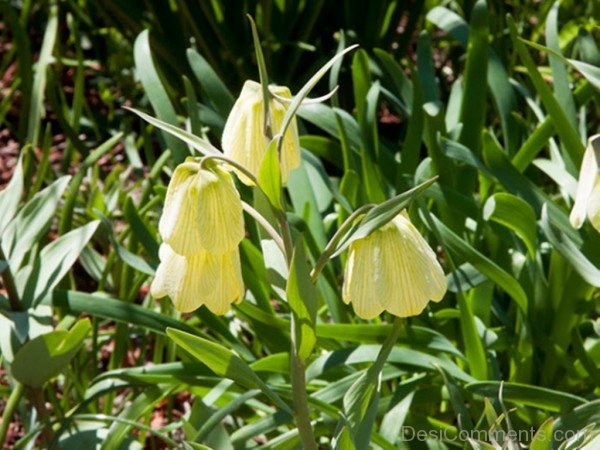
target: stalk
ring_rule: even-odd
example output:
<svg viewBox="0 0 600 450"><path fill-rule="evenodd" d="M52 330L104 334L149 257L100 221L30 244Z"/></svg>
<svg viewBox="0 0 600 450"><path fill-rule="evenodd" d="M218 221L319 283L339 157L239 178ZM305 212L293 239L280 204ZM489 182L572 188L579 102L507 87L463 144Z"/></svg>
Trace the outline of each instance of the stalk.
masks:
<svg viewBox="0 0 600 450"><path fill-rule="evenodd" d="M24 384L16 383L13 389L5 407L0 425L0 444L4 448L6 441L7 436L12 417L23 395L24 391Z"/></svg>
<svg viewBox="0 0 600 450"><path fill-rule="evenodd" d="M310 413L306 388L305 367L305 361L298 356L298 344L295 338L296 321L292 313L290 323L291 345L291 359L290 363L292 391L295 421L298 428L303 450L316 450L317 446L310 420ZM279 227L280 226L287 265L290 267L294 247L290 227L284 212L278 214Z"/></svg>

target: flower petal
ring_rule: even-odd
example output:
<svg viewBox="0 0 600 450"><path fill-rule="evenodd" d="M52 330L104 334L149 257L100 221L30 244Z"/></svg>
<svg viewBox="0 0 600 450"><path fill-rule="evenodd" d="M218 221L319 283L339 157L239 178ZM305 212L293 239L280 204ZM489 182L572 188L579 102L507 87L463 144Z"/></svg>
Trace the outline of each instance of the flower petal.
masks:
<svg viewBox="0 0 600 450"><path fill-rule="evenodd" d="M598 178L590 196L588 202L587 215L590 222L595 229L600 233L600 176Z"/></svg>
<svg viewBox="0 0 600 450"><path fill-rule="evenodd" d="M160 250L161 262L157 270L151 289L152 297L159 298L168 295L173 302L176 309L182 312L190 312L200 307L204 302L202 298L203 293L212 291L214 280L213 274L206 274L204 269L206 257L205 252L192 256L183 256L176 253L167 244L162 244Z"/></svg>
<svg viewBox="0 0 600 450"><path fill-rule="evenodd" d="M242 301L244 294L244 285L242 277L239 250L236 248L235 250L222 255L208 255L206 262L207 269L207 273L215 274L215 282L213 288L207 295L205 299L206 306L215 314L222 315L229 311L232 303L238 303Z"/></svg>
<svg viewBox="0 0 600 450"><path fill-rule="evenodd" d="M588 203L595 183L599 176L600 166L600 135L595 135L588 140L588 144L582 162L574 206L573 206L570 217L570 221L573 227L578 229L582 226L586 216L588 207Z"/></svg>
<svg viewBox="0 0 600 450"><path fill-rule="evenodd" d="M389 241L389 249L386 253L387 259L384 263L395 274L391 277L396 279L396 295L385 297L384 307L391 313L400 317L406 317L420 314L430 300L438 302L443 298L447 289L446 279L434 252L405 215L398 215L392 222L398 233L395 239Z"/></svg>
<svg viewBox="0 0 600 450"><path fill-rule="evenodd" d="M198 230L201 247L208 252L220 254L231 251L236 248L245 235L243 212L240 196L234 184L230 174L218 168L203 170L198 174L198 204L196 208L196 226Z"/></svg>
<svg viewBox="0 0 600 450"><path fill-rule="evenodd" d="M343 289L343 302L348 303L352 302L355 313L363 319L371 319L382 313L384 309L381 300L382 296L387 295L389 284L386 279L382 279L379 275L386 274L381 259L380 236L381 232L374 232L369 236L351 243L349 250L349 255L346 267Z"/></svg>

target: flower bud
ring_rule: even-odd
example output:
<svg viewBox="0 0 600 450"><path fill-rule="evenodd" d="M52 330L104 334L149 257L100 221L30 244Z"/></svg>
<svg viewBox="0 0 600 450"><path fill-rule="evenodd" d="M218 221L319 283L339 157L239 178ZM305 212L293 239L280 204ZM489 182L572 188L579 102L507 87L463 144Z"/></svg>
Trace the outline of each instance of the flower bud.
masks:
<svg viewBox="0 0 600 450"><path fill-rule="evenodd" d="M159 231L165 243L180 255L195 255L204 251L220 254L232 251L245 236L243 213L240 196L229 173L215 166L208 169L200 169L197 163L186 162L176 168L168 187L163 213L159 222Z"/></svg>
<svg viewBox="0 0 600 450"><path fill-rule="evenodd" d="M582 162L575 202L570 215L570 221L573 227L580 228L585 220L587 216L594 228L600 232L600 135L596 135L589 138L587 147Z"/></svg>
<svg viewBox="0 0 600 450"><path fill-rule="evenodd" d="M447 283L442 269L433 251L411 222L405 213L401 213L390 222L366 237L356 240L350 245L343 289L343 299L346 304L352 302L356 314L363 319L372 319L386 310L392 314L401 317L415 316L421 313L430 300L437 302L442 299L447 289Z"/></svg>
<svg viewBox="0 0 600 450"><path fill-rule="evenodd" d="M262 86L254 81L246 81L239 97L233 107L225 124L222 139L222 145L225 155L247 168L251 173L257 176L269 142L265 134ZM292 170L300 165L300 149L296 119L294 117L284 136L281 148L280 160L282 183L286 183ZM272 131L275 136L280 130L287 108L287 106L272 98L269 104ZM269 86L270 92L284 98L292 98L289 88L281 86ZM238 173L242 182L248 185L253 185L252 181L242 174Z"/></svg>
<svg viewBox="0 0 600 450"><path fill-rule="evenodd" d="M197 255L185 256L177 254L168 244L162 244L159 251L160 263L151 286L151 295L155 298L160 298L168 295L174 303L176 309L182 312L190 312L204 305L215 314L222 315L229 311L232 303L238 303L243 299L244 291L239 252L237 248L231 251L218 255L203 251Z"/></svg>

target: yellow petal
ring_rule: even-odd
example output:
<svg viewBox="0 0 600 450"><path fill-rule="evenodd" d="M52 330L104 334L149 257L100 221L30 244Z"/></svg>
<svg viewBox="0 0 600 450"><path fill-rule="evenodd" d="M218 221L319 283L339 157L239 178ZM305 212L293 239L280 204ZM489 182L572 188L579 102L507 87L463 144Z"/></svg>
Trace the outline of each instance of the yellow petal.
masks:
<svg viewBox="0 0 600 450"><path fill-rule="evenodd" d="M394 238L388 240L388 249L385 253L387 258L384 263L386 267L391 267L392 278L396 283L396 294L383 299L384 307L391 313L400 317L406 317L420 314L424 309L429 301L439 302L443 297L447 289L446 279L434 252L406 216L399 215L391 222L397 230Z"/></svg>
<svg viewBox="0 0 600 450"><path fill-rule="evenodd" d="M253 81L247 81L226 122L222 138L222 146L225 154L246 168L257 177L268 143L264 133L264 120L263 98L260 84ZM280 159L283 184L287 182L290 171L299 166L301 157L296 119L294 118L283 140ZM271 100L269 106L273 135L280 130L287 106L275 100ZM291 93L289 88L281 86L269 86L270 91L279 96L291 99ZM236 171L241 181L248 185L253 185L252 181L242 174Z"/></svg>
<svg viewBox="0 0 600 450"><path fill-rule="evenodd" d="M197 171L197 164L183 163L176 168L168 187L162 216L159 222L159 231L164 241L173 247L175 251L181 254L190 254L197 253L202 250L201 239L197 226L198 190L194 188Z"/></svg>
<svg viewBox="0 0 600 450"><path fill-rule="evenodd" d="M238 249L221 255L215 255L205 252L191 256L183 256L176 253L166 244L162 244L160 250L161 262L157 270L156 275L151 287L151 293L153 297L158 298L168 295L171 299L176 309L182 312L191 312L204 305L216 314L223 314L231 309L231 304L242 301L244 290Z"/></svg>
<svg viewBox="0 0 600 450"><path fill-rule="evenodd" d="M239 303L243 299L244 293L244 286L242 277L239 250L235 250L222 255L208 255L206 263L208 269L206 273L211 273L215 274L215 282L211 291L207 296L205 300L205 304L214 314L221 315L229 311L232 303Z"/></svg>
<svg viewBox="0 0 600 450"><path fill-rule="evenodd" d="M600 135L595 135L588 140L588 144L582 162L576 195L575 202L570 215L570 222L574 228L580 228L583 224L588 209L588 205L592 191L596 182L600 176Z"/></svg>
<svg viewBox="0 0 600 450"><path fill-rule="evenodd" d="M216 167L198 171L189 170L190 163L184 163L176 169L168 189L163 212L159 224L159 231L164 241L179 255L194 255L204 251L222 253L233 250L244 237L244 224L241 200L229 173Z"/></svg>
<svg viewBox="0 0 600 450"><path fill-rule="evenodd" d="M247 81L244 86L229 115L225 125L222 137L222 145L225 155L243 166L256 176L266 149L267 144L263 124L262 94L260 84L252 81ZM237 170L236 172L241 181L249 186L253 182Z"/></svg>
<svg viewBox="0 0 600 450"><path fill-rule="evenodd" d="M345 303L352 302L355 313L363 319L371 319L379 315L384 309L381 302L382 296L389 295L387 291L389 283L382 279L381 275L386 276L382 265L381 256L380 238L384 232L376 231L367 237L353 242L350 246L342 294Z"/></svg>
<svg viewBox="0 0 600 450"><path fill-rule="evenodd" d="M182 312L190 312L198 308L204 303L202 297L202 292L210 292L213 283L211 275L205 274L204 268L206 256L205 252L192 256L183 256L176 253L167 244L161 244L160 255L161 260L151 287L151 293L156 299L168 295L171 299L176 309Z"/></svg>
<svg viewBox="0 0 600 450"><path fill-rule="evenodd" d="M593 227L600 233L600 176L596 181L596 183L589 198L587 211L587 215Z"/></svg>
<svg viewBox="0 0 600 450"><path fill-rule="evenodd" d="M199 235L200 246L208 252L220 254L231 251L236 248L245 235L242 205L240 196L234 184L230 174L218 168L203 170L198 173L198 191L197 220L196 225Z"/></svg>
<svg viewBox="0 0 600 450"><path fill-rule="evenodd" d="M401 317L413 316L420 314L430 300L439 301L443 298L447 288L445 276L431 248L410 222L407 216L400 214L393 221L366 237L351 244L343 290L343 298L346 303L352 302L356 313L361 318L370 319L378 315L384 310Z"/></svg>

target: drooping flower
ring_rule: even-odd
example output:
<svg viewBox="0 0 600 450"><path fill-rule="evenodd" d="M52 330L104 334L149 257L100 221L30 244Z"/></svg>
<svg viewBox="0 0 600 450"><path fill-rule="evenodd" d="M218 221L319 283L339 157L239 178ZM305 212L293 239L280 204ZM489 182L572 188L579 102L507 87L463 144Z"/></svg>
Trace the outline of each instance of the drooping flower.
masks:
<svg viewBox="0 0 600 450"><path fill-rule="evenodd" d="M405 213L401 213L390 222L366 237L356 240L350 245L343 289L343 299L346 304L352 302L356 314L363 319L372 319L386 310L392 314L401 317L406 317L420 314L430 300L437 302L442 299L447 289L447 283L442 269L433 251L411 222Z"/></svg>
<svg viewBox="0 0 600 450"><path fill-rule="evenodd" d="M570 215L570 221L573 227L580 228L587 217L596 230L600 231L600 135L596 135L589 138L587 147L582 162L575 202Z"/></svg>
<svg viewBox="0 0 600 450"><path fill-rule="evenodd" d="M204 251L219 254L232 251L244 237L245 233L241 199L230 174L216 166L206 169L200 169L198 164L186 161L176 168L168 187L163 213L159 222L159 231L165 243L180 255L195 255Z"/></svg>
<svg viewBox="0 0 600 450"><path fill-rule="evenodd" d="M231 251L219 255L204 251L190 256L184 256L177 254L168 244L161 244L159 251L160 263L151 286L151 295L155 298L161 298L167 295L171 298L177 310L184 312L190 312L204 305L215 314L220 315L224 314L230 310L233 303L238 303L243 299L244 291L239 252L237 248Z"/></svg>
<svg viewBox="0 0 600 450"><path fill-rule="evenodd" d="M225 155L247 168L251 173L257 176L268 145L267 138L264 133L264 123L263 96L260 83L252 81L246 81L241 92L230 113L225 125L222 138L222 145ZM286 183L292 170L300 165L300 149L296 119L294 118L284 136L281 149L280 160L282 183ZM273 134L277 134L280 129L288 106L273 98L269 103L269 109ZM270 92L280 97L292 98L289 88L282 86L269 86ZM242 182L248 185L253 185L252 181L242 174L238 174Z"/></svg>

